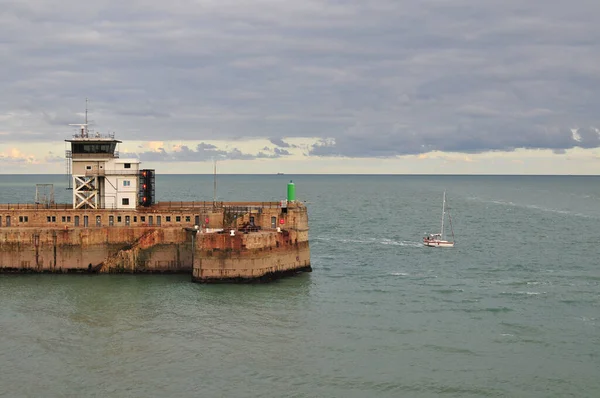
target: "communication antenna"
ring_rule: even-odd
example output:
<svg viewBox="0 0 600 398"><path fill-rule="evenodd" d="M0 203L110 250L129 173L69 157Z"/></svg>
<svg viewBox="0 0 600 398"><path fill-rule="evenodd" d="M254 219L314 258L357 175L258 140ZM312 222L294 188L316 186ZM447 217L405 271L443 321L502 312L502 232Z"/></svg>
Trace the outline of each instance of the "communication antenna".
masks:
<svg viewBox="0 0 600 398"><path fill-rule="evenodd" d="M85 123L81 124L69 124L69 126L77 126L80 128L79 133L79 137L82 138L89 138L89 134L88 127L89 123L88 122L88 98L86 98L85 117Z"/></svg>
<svg viewBox="0 0 600 398"><path fill-rule="evenodd" d="M213 197L213 206L216 206L216 201L217 183L216 164L216 160L214 157L213 159L214 178Z"/></svg>

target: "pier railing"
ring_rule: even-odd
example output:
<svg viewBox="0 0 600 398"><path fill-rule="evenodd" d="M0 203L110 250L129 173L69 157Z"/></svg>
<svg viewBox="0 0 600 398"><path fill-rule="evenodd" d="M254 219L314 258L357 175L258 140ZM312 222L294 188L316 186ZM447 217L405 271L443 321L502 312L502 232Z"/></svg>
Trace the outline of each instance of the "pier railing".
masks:
<svg viewBox="0 0 600 398"><path fill-rule="evenodd" d="M0 210L42 210L47 209L64 210L73 208L73 204L57 204L29 203L12 203L8 204L0 204Z"/></svg>
<svg viewBox="0 0 600 398"><path fill-rule="evenodd" d="M143 207L136 208L140 211L153 210L196 210L200 209L205 210L215 209L217 210L230 209L250 211L257 211L258 209L273 208L279 208L282 204L279 202L231 202L195 201L190 202L176 201L161 201L147 208ZM73 205L69 203L53 203L49 204L41 203L0 203L0 210L66 210L73 209ZM134 209L116 209L110 206L106 206L99 209L106 209L130 211ZM87 210L85 209L77 209L80 210Z"/></svg>

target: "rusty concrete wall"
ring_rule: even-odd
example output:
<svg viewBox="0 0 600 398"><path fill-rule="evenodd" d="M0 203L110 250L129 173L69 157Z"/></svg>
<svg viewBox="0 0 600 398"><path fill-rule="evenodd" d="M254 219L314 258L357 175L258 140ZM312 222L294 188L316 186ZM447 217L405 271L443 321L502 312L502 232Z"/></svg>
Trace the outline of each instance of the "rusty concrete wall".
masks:
<svg viewBox="0 0 600 398"><path fill-rule="evenodd" d="M279 274L283 274L293 271L311 272L310 253L307 241L297 245L277 248L273 247L248 250L233 250L229 249L205 250L198 252L194 261L193 280L197 282L210 282L236 280L251 280L266 277L275 277Z"/></svg>
<svg viewBox="0 0 600 398"><path fill-rule="evenodd" d="M287 213L272 212L266 211L259 217L271 223L270 217L277 216L280 231L270 229L257 232L243 233L235 231L233 237L229 233L217 234L198 234L198 241L195 254L192 279L197 282L238 281L251 280L259 278L268 278L298 271L311 271L310 253L308 237L308 219L305 208L288 209ZM280 223L281 218L284 222Z"/></svg>
<svg viewBox="0 0 600 398"><path fill-rule="evenodd" d="M158 229L138 227L110 228L111 227L98 228L47 229L25 228L0 228L0 271L41 272L84 272L92 270L99 272L181 272L191 269L191 246L187 233L181 228L162 228Z"/></svg>
<svg viewBox="0 0 600 398"><path fill-rule="evenodd" d="M186 213L192 215L198 212L173 209L153 214L171 214L173 218L170 224L161 226L133 225L95 226L95 215L101 213L103 220L112 214L127 214L140 220L142 212L134 211L115 212L108 210L91 211L55 210L50 211L59 219L65 214L89 214L90 226L86 228L67 225L49 227L45 225L48 210L3 210L0 215L10 214L14 217L28 215L28 220L22 224L45 226L28 227L22 225L0 226L0 272L173 272L192 272L194 281L210 281L255 278L297 270L310 271L310 253L308 241L308 218L306 208L298 203L284 210L276 207L266 207L257 212L241 213L227 225L222 225L226 218L223 210L201 214L212 219L209 224L212 228L227 227L224 233L199 233L194 235L196 246L192 248L192 232L185 230L192 226L188 223L174 221L177 214L184 221ZM237 229L251 220L253 216L255 225L262 228L258 231L246 233ZM276 217L277 228L271 228L271 217ZM235 230L234 236L229 236L229 227Z"/></svg>

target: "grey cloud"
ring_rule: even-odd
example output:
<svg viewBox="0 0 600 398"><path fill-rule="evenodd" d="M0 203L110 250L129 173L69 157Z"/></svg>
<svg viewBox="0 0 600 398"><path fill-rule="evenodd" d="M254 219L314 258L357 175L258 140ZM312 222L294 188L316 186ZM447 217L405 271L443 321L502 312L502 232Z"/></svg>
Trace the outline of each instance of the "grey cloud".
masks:
<svg viewBox="0 0 600 398"><path fill-rule="evenodd" d="M65 160L64 156L59 156L50 151L44 158L45 162L52 163L63 163L66 161Z"/></svg>
<svg viewBox="0 0 600 398"><path fill-rule="evenodd" d="M290 147L290 144L287 143L280 138L270 138L269 141L273 144L279 147L286 148Z"/></svg>
<svg viewBox="0 0 600 398"><path fill-rule="evenodd" d="M267 137L279 148L289 148L283 138L304 137L332 138L333 142L317 144L306 153L313 156L387 157L442 149L469 153L520 148L548 148L557 152L574 147L594 148L600 145L595 129L600 126L597 105L600 101L600 33L595 16L600 14L600 2L581 0L575 5L556 0L505 0L403 1L391 0L361 1L307 0L296 2L234 0L227 2L186 0L168 3L150 0L141 7L134 2L95 1L91 4L68 0L59 3L23 0L3 3L0 18L0 81L4 94L0 100L0 120L9 135L0 135L2 142L22 140L24 134L36 133L35 140L61 141L73 132L66 124L83 121L84 97L90 97L94 128L105 133L108 127L122 140L198 140ZM210 156L215 148L189 149L177 153L153 152L140 155L170 161ZM254 156L230 151L222 155L244 159L285 154L265 151ZM570 128L581 125L580 140L573 139Z"/></svg>
<svg viewBox="0 0 600 398"><path fill-rule="evenodd" d="M179 147L175 150L167 152L162 147L157 151L146 151L138 153L126 153L122 155L125 157L131 157L138 158L143 161L168 162L177 162L182 161L195 162L215 160L246 160L261 159L278 158L282 156L289 155L289 152L282 150L275 150L273 154L267 154L261 151L255 155L243 152L236 147L228 151L219 149L215 145L204 143L199 143L195 149L184 146Z"/></svg>

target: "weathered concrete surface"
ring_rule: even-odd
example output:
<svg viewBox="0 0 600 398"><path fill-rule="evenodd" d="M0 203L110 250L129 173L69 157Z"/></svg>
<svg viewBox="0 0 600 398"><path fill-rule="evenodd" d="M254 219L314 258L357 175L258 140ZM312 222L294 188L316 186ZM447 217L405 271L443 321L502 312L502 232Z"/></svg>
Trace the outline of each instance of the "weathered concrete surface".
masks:
<svg viewBox="0 0 600 398"><path fill-rule="evenodd" d="M304 271L308 272L312 271L308 238L308 218L304 207L293 207L287 209L287 213L277 214L281 231L273 230L245 233L234 232L234 237L227 233L200 235L194 260L192 280L196 282L246 281L270 279L285 275ZM266 212L260 216L264 220L271 217L273 213Z"/></svg>
<svg viewBox="0 0 600 398"><path fill-rule="evenodd" d="M98 228L76 228L68 230L25 228L0 228L0 271L5 272L168 272L191 272L191 247L186 232L180 228L167 228L155 229L139 227L127 227L117 228L102 227Z"/></svg>
<svg viewBox="0 0 600 398"><path fill-rule="evenodd" d="M311 270L308 237L308 220L306 207L297 203L284 209L271 205L251 208L235 203L237 205L203 212L196 209L156 208L143 212L105 210L83 211L65 210L7 209L0 212L5 221L9 215L13 224L22 217L17 226L0 226L0 272L41 272L160 273L169 272L192 273L192 280L202 282L263 280L287 274ZM53 222L46 226L48 216L61 220L63 216L74 220L75 215L90 214L88 227L73 226L67 222L57 225ZM142 221L142 214L162 215L163 226L151 226ZM109 215L116 219L116 215L129 216L130 225L116 225L106 226ZM222 233L208 233L199 226L198 233L194 232L193 221L201 217L202 227L223 228ZM102 217L97 227L96 217ZM234 236L230 236L230 230L234 230Z"/></svg>

